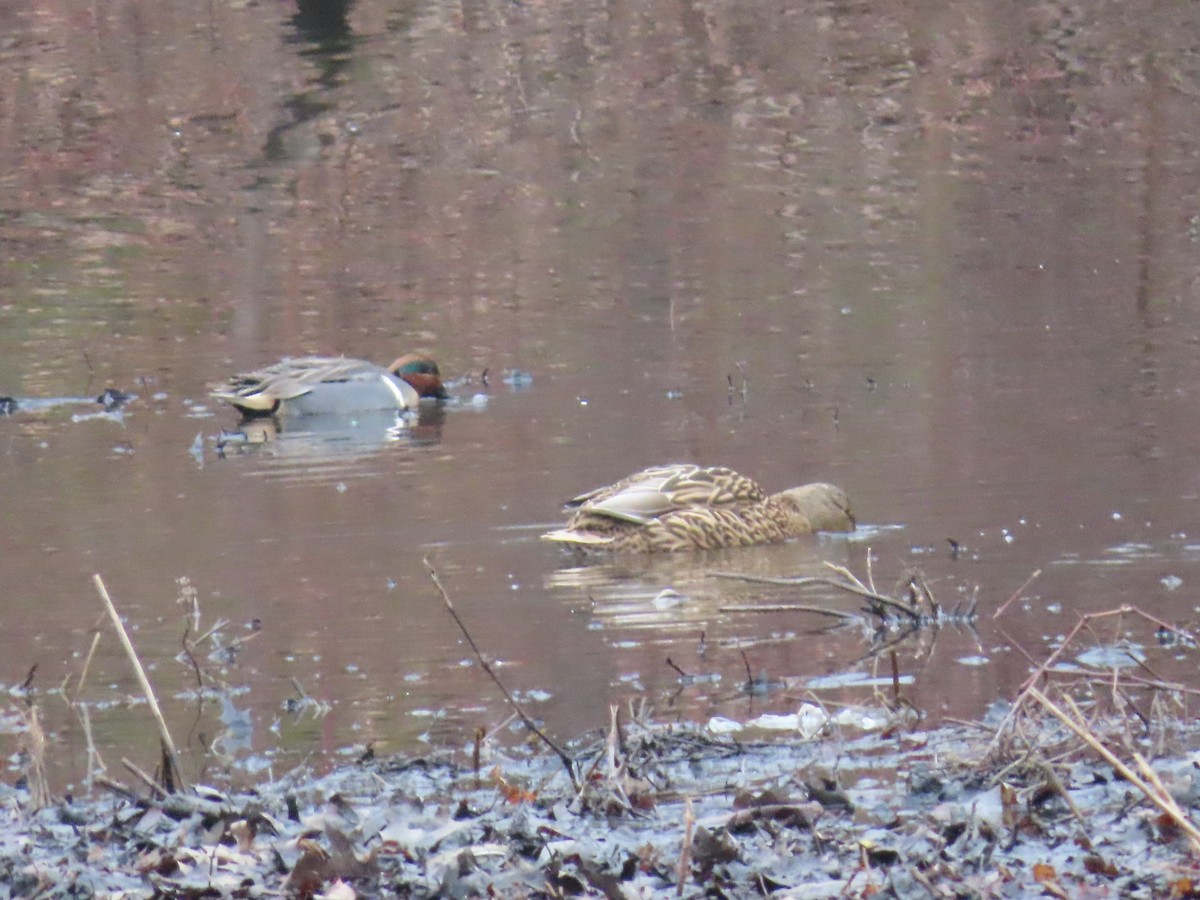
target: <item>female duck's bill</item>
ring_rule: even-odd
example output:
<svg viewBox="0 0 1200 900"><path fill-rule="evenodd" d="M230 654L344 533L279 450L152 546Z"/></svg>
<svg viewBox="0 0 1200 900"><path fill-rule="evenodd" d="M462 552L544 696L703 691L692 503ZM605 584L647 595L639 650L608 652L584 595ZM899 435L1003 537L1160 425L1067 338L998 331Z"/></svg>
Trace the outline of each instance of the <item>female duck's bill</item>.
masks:
<svg viewBox="0 0 1200 900"><path fill-rule="evenodd" d="M856 523L846 493L834 485L816 482L768 496L756 482L728 468L677 464L648 468L611 485L582 494L565 504L576 510L564 528L542 535L546 539L584 550L662 552L689 549L713 549L773 543L820 531L852 531Z"/></svg>
<svg viewBox="0 0 1200 900"><path fill-rule="evenodd" d="M226 383L212 387L211 396L229 403L247 417L270 415L344 415L373 410L402 410L416 408L422 398L445 399L446 395L437 364L428 356L408 354L397 359L386 369L364 360L323 357L286 358L265 368L232 376Z"/></svg>

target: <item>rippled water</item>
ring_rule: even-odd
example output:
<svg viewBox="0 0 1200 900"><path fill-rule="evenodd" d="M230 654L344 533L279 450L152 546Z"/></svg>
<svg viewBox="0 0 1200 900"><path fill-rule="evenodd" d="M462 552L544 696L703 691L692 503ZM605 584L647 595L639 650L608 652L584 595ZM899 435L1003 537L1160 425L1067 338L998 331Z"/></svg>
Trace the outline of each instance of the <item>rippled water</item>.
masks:
<svg viewBox="0 0 1200 900"><path fill-rule="evenodd" d="M648 701L662 713L694 719L793 711L810 689L829 702L862 698L876 672L862 635L814 614L747 611L746 606L792 601L854 611L856 599L832 588L792 589L717 578L711 573L819 574L830 561L888 588L916 565L945 606L979 600L979 632L948 628L899 649L906 696L931 715L978 716L1087 612L1130 604L1187 623L1196 608L1200 342L1198 305L1195 9L1141 5L938 7L698 3L680 6L361 4L320 23L285 5L17 3L0 12L0 395L82 399L0 418L5 685L21 684L31 667L66 782L85 772L83 728L57 691L81 673L96 628L102 633L83 691L102 753L151 758L154 738L127 664L102 620L90 575L102 573L160 690L177 742L196 750L215 739L244 766L289 764L376 740L389 750L466 741L510 713L446 612L424 565L429 560L500 677L558 735L605 723L609 704ZM650 464L677 460L729 464L774 490L819 478L845 486L865 527L855 534L710 555L581 563L538 540L566 498ZM454 402L399 430L387 421L228 436L238 417L208 402L208 383L289 353L342 353L384 361L416 346L431 350L457 383ZM196 716L196 669L180 650L193 590L203 632L219 623L222 652L196 660L215 699ZM138 395L116 414L87 401L110 385ZM1136 628L1153 666L1187 665ZM741 690L748 674L784 684L766 695ZM989 617L1040 570L998 621Z"/></svg>

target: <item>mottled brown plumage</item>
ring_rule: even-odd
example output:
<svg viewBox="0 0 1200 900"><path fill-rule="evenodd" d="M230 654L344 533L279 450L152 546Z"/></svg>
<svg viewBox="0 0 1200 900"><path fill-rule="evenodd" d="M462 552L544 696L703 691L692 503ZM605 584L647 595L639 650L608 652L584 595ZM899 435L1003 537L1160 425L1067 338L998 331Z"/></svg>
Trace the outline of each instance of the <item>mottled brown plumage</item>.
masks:
<svg viewBox="0 0 1200 900"><path fill-rule="evenodd" d="M833 484L813 483L768 496L756 482L728 468L678 464L648 468L616 483L582 494L566 504L576 509L565 527L542 537L580 549L646 552L664 552L688 549L712 549L773 543L818 531L852 531L856 524L845 493Z"/></svg>

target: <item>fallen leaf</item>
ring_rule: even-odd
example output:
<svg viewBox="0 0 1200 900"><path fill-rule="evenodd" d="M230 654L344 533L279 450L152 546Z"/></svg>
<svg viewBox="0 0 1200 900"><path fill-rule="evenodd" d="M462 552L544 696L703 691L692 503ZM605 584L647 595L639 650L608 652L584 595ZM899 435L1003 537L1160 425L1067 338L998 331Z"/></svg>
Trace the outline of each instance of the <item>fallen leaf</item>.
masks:
<svg viewBox="0 0 1200 900"><path fill-rule="evenodd" d="M1032 872L1035 880L1041 883L1052 882L1057 881L1057 873L1053 866L1043 863L1036 863L1033 867Z"/></svg>

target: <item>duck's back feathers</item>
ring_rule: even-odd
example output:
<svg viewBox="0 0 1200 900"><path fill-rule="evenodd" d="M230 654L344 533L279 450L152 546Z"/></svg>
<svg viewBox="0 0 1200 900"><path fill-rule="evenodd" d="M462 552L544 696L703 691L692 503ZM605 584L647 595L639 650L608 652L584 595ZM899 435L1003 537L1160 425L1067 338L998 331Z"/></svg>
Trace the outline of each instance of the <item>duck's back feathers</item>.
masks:
<svg viewBox="0 0 1200 900"><path fill-rule="evenodd" d="M236 375L210 391L213 397L230 403L248 416L284 413L295 415L324 414L342 414L381 409L412 409L418 405L422 393L420 388L409 384L400 374L360 359L309 356L284 359L261 369ZM401 357L394 365L418 359L432 367L432 376L441 390L436 365L425 357Z"/></svg>
<svg viewBox="0 0 1200 900"><path fill-rule="evenodd" d="M267 398L273 401L287 401L311 392L315 386L324 383L362 382L377 379L382 368L365 361L345 358L305 357L289 357L269 366L233 376L227 384L228 392L241 401L263 398L262 406Z"/></svg>
<svg viewBox="0 0 1200 900"><path fill-rule="evenodd" d="M647 468L615 483L580 495L567 502L566 507L584 509L595 514L638 524L644 524L667 513L692 507L718 508L762 501L766 496L757 483L726 467L702 467L690 464L674 464Z"/></svg>
<svg viewBox="0 0 1200 900"><path fill-rule="evenodd" d="M836 486L817 483L768 496L756 482L728 468L679 464L648 468L611 485L579 495L566 504L575 511L565 527L544 535L545 539L587 550L671 551L690 548L711 549L771 543L820 530L852 531L855 523L844 493Z"/></svg>

